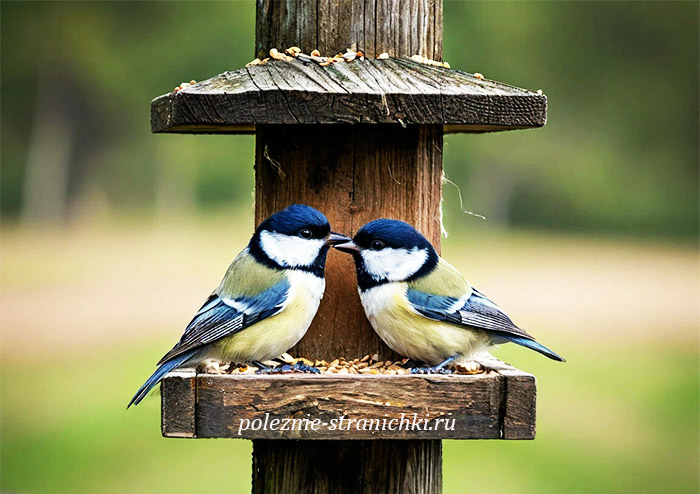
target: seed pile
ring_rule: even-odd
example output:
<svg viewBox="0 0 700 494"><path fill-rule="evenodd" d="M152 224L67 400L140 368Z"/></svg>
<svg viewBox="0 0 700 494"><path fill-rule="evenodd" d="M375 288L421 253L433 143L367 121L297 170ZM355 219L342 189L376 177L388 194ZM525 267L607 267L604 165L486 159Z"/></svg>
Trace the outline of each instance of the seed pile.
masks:
<svg viewBox="0 0 700 494"><path fill-rule="evenodd" d="M317 360L313 361L302 357L294 358L286 353L277 360L264 362L263 364L273 368L275 373L289 374L303 372L294 368L294 366L302 366L314 367L324 374L338 374L407 375L411 374L411 369L405 366L409 359L405 359L394 361L388 361L379 360L377 355L368 355L350 360L340 357L329 362L325 360ZM207 369L208 373L231 374L254 374L260 369L253 365L239 364L220 365L217 369ZM448 367L452 374L465 375L479 374L487 371L475 362L474 365L453 364Z"/></svg>
<svg viewBox="0 0 700 494"><path fill-rule="evenodd" d="M257 58L247 64L246 67L257 65L265 64L271 59L282 60L290 62L296 59L308 63L315 63L321 66L326 66L337 63L348 63L357 60L365 60L364 52L360 50L358 51L347 49L345 53L339 53L334 56L322 56L318 50L314 50L309 54L303 53L299 47L293 46L281 52L273 47L269 52L269 57L262 59Z"/></svg>
<svg viewBox="0 0 700 494"><path fill-rule="evenodd" d="M429 59L429 58L417 54L410 57L410 59L416 62L434 66L437 66L447 68L451 68L449 62L441 62Z"/></svg>
<svg viewBox="0 0 700 494"><path fill-rule="evenodd" d="M246 67L265 64L271 59L282 60L290 62L296 59L306 63L315 63L321 66L327 66L338 63L349 63L357 60L361 61L365 60L365 53L361 50L356 51L348 48L344 53L339 53L333 56L322 56L318 50L314 50L309 54L303 53L299 47L293 46L281 52L277 48L272 48L269 52L269 57L263 59L257 58L247 64ZM410 60L429 65L450 68L449 63L435 61L419 55L413 55ZM385 52L375 56L380 60L385 60L390 58L389 54Z"/></svg>

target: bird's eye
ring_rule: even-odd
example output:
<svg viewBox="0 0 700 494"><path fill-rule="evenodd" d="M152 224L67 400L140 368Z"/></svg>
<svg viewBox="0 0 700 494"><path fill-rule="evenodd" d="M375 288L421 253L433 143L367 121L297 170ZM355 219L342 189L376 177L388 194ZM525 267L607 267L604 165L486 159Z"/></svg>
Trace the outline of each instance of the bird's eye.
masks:
<svg viewBox="0 0 700 494"><path fill-rule="evenodd" d="M299 231L299 236L303 238L308 239L312 238L313 234L310 229L303 229Z"/></svg>
<svg viewBox="0 0 700 494"><path fill-rule="evenodd" d="M375 240L371 242L370 248L373 250L378 251L384 248L385 244L381 241L379 240Z"/></svg>

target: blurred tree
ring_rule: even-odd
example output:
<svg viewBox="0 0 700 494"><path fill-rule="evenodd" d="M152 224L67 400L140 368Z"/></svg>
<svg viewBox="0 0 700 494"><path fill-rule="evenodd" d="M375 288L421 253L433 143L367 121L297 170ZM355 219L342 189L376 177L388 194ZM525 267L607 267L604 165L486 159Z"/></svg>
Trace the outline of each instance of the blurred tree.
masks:
<svg viewBox="0 0 700 494"><path fill-rule="evenodd" d="M487 77L534 89L542 88L550 99L548 126L535 132L514 132L475 138L460 136L448 137L445 155L446 173L462 188L466 208L512 224L559 228L698 235L698 220L698 6L698 2L446 2L445 7L445 58L455 67L484 73ZM448 224L459 213L448 203Z"/></svg>
<svg viewBox="0 0 700 494"><path fill-rule="evenodd" d="M550 101L549 124L537 132L514 132L480 136L447 136L445 155L446 174L461 187L466 209L485 214L490 224L692 235L698 234L698 2L457 2L445 1L445 57L453 66L525 87L544 90ZM38 208L80 214L87 208L166 214L172 210L249 203L252 186L253 137L151 136L148 124L149 100L184 81L198 80L244 65L254 55L254 2L203 2L0 2L2 104L0 205L4 217L17 217L23 209L33 218L38 196L47 203ZM448 188L445 202L448 229L472 219L459 212L455 193ZM51 116L42 90L54 96ZM41 192L46 182L54 189Z"/></svg>

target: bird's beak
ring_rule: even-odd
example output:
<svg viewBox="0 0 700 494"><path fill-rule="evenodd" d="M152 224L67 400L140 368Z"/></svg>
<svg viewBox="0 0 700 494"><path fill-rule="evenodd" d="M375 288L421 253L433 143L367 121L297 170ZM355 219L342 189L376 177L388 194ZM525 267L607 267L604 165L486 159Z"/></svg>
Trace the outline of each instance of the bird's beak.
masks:
<svg viewBox="0 0 700 494"><path fill-rule="evenodd" d="M333 232L329 232L331 233L325 238L325 244L327 245L334 246L338 244L342 244L351 241L351 239L344 235Z"/></svg>
<svg viewBox="0 0 700 494"><path fill-rule="evenodd" d="M356 254L360 252L360 249L352 240L348 239L348 241L344 243L341 243L334 245L334 248L343 252L351 254Z"/></svg>

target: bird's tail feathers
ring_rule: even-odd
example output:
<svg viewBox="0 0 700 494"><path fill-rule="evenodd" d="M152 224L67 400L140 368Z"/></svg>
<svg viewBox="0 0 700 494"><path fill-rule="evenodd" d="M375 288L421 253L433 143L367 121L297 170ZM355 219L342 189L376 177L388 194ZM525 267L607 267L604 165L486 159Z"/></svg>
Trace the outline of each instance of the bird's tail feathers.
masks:
<svg viewBox="0 0 700 494"><path fill-rule="evenodd" d="M514 335L508 334L502 334L498 335L509 341L533 350L541 354L546 356L551 359L561 362L565 362L565 359L560 356L551 350L547 348L535 341L522 337Z"/></svg>
<svg viewBox="0 0 700 494"><path fill-rule="evenodd" d="M174 358L162 364L158 368L140 388L136 393L128 404L127 409L132 405L138 405L153 387L158 384L167 373L183 364L193 356L197 351L190 351Z"/></svg>

